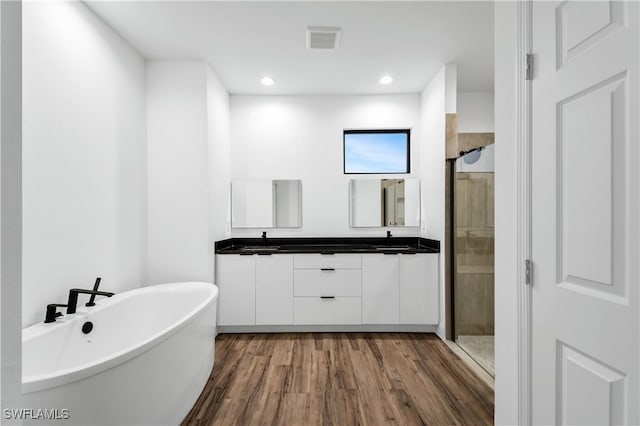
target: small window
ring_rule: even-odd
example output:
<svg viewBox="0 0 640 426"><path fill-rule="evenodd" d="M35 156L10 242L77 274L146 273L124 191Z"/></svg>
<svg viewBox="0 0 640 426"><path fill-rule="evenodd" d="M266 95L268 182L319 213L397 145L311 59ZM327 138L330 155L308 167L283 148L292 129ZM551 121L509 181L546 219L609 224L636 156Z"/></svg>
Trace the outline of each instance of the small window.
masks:
<svg viewBox="0 0 640 426"><path fill-rule="evenodd" d="M344 163L344 174L406 174L410 172L410 130L405 128L400 130L345 130L343 135Z"/></svg>

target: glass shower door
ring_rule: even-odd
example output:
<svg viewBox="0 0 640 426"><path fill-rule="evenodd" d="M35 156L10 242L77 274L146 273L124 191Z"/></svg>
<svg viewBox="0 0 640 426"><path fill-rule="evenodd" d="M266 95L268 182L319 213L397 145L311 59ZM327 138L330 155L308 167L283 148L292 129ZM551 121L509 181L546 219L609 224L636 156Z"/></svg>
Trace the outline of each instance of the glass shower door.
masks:
<svg viewBox="0 0 640 426"><path fill-rule="evenodd" d="M456 163L454 191L454 233L455 237L453 259L455 267L454 282L454 336L456 343L490 374L494 376L494 190L493 145L480 151L476 151L459 158Z"/></svg>

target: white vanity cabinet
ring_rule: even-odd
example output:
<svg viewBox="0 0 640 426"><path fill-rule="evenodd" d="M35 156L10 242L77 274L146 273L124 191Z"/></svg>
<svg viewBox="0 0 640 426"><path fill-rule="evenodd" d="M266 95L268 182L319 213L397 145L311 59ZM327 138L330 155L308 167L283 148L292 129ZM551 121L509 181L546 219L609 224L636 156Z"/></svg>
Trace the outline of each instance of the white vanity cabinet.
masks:
<svg viewBox="0 0 640 426"><path fill-rule="evenodd" d="M255 299L256 285L256 256L250 255L229 254L227 255L217 256L216 283L219 289L218 324L223 326L232 325L255 325L256 321Z"/></svg>
<svg viewBox="0 0 640 426"><path fill-rule="evenodd" d="M400 324L433 325L439 322L438 254L431 254L420 253L416 254L363 254L363 324Z"/></svg>
<svg viewBox="0 0 640 426"><path fill-rule="evenodd" d="M274 254L272 255L256 255L256 288L255 295L256 325L289 325L293 323L293 254Z"/></svg>
<svg viewBox="0 0 640 426"><path fill-rule="evenodd" d="M361 307L362 276L361 255L357 254L294 254L294 324L305 325L342 325L361 324L362 320Z"/></svg>
<svg viewBox="0 0 640 426"><path fill-rule="evenodd" d="M281 331L289 325L294 331L296 326L352 326L356 325L381 326L425 325L432 326L439 323L439 265L437 253L387 253L341 253L331 254L309 253L275 253L246 255L234 254L216 255L216 283L219 288L218 325L223 326L279 326Z"/></svg>

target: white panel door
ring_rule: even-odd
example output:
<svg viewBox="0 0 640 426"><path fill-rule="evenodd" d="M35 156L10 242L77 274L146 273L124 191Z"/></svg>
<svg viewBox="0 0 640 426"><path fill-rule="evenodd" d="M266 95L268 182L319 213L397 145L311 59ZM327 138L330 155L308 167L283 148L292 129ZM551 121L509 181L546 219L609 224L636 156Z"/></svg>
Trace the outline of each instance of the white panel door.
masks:
<svg viewBox="0 0 640 426"><path fill-rule="evenodd" d="M379 254L362 254L362 322L365 324L398 324L400 319L399 304L399 256L395 254L391 255Z"/></svg>
<svg viewBox="0 0 640 426"><path fill-rule="evenodd" d="M274 254L272 255L258 255L256 258L256 294L255 298L256 320L256 325L284 325L293 323L293 255L289 254Z"/></svg>
<svg viewBox="0 0 640 426"><path fill-rule="evenodd" d="M582 2L541 2L533 4L533 51L535 62L532 98L532 259L535 266L532 293L532 419L534 424L639 424L639 251L639 131L639 2L598 1Z"/></svg>

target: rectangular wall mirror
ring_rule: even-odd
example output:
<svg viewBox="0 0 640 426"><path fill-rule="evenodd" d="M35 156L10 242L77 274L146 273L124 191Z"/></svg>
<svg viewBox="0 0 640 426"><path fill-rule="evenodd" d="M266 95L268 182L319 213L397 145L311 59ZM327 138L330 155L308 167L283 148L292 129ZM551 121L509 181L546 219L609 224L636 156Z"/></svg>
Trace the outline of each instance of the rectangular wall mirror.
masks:
<svg viewBox="0 0 640 426"><path fill-rule="evenodd" d="M233 180L231 187L232 228L294 228L301 227L302 221L302 193L300 180L274 180L265 179L261 180Z"/></svg>
<svg viewBox="0 0 640 426"><path fill-rule="evenodd" d="M399 226L420 227L420 184L419 179L352 179L350 183L350 227L372 227Z"/></svg>

